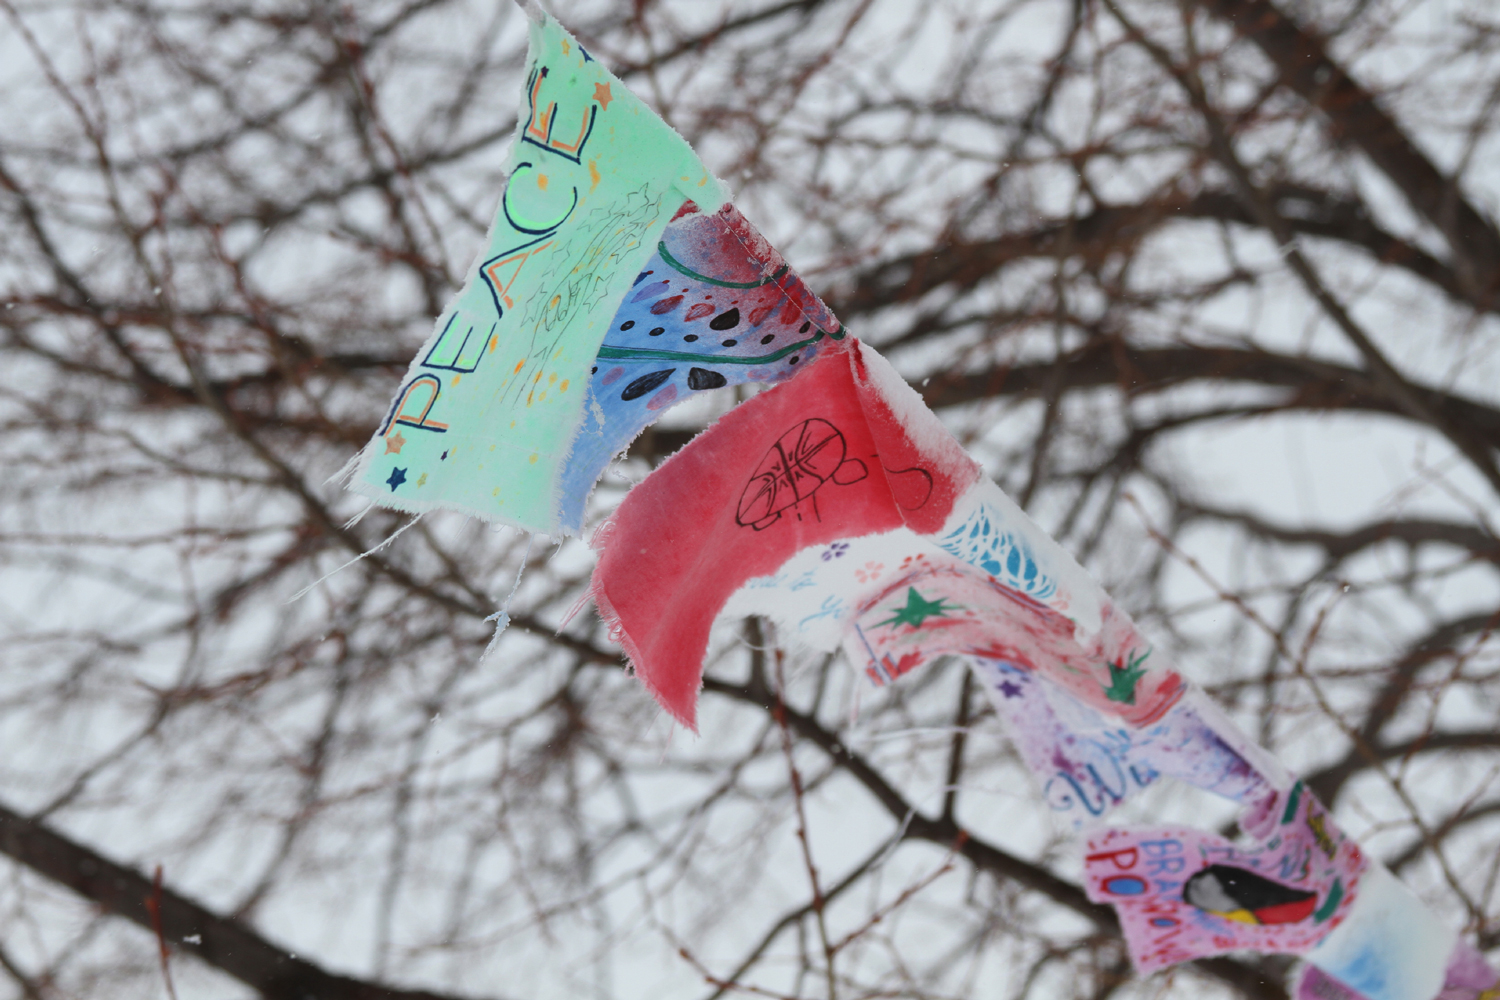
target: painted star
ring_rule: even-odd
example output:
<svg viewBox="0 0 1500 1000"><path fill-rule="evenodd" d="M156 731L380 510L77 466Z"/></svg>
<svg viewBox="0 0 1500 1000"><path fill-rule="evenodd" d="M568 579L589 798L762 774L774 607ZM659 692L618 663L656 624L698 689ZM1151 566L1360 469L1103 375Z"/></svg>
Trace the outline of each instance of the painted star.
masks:
<svg viewBox="0 0 1500 1000"><path fill-rule="evenodd" d="M596 83L594 91L594 99L600 103L602 109L607 111L608 105L613 98L610 89L610 84L606 83Z"/></svg>
<svg viewBox="0 0 1500 1000"><path fill-rule="evenodd" d="M946 607L942 597L935 601L926 600L913 588L909 587L906 606L896 612L891 619L878 623L880 625L897 625L906 624L916 629L921 627L926 618L942 616L957 608Z"/></svg>
<svg viewBox="0 0 1500 1000"><path fill-rule="evenodd" d="M399 429L394 434L386 438L386 447L385 454L399 454L402 448L407 441Z"/></svg>
<svg viewBox="0 0 1500 1000"><path fill-rule="evenodd" d="M1131 705L1135 704L1136 684L1146 671L1139 665L1149 656L1150 650L1137 656L1131 656L1125 663L1107 663L1110 673L1111 684L1104 692L1109 700Z"/></svg>
<svg viewBox="0 0 1500 1000"><path fill-rule="evenodd" d="M420 487L424 485L428 478L428 474L424 472L419 477L416 483L417 486Z"/></svg>
<svg viewBox="0 0 1500 1000"><path fill-rule="evenodd" d="M1022 696L1023 691L1021 686L1009 680L1005 680L999 686L1000 692L1008 699Z"/></svg>
<svg viewBox="0 0 1500 1000"><path fill-rule="evenodd" d="M394 494L397 487L403 484L406 480L406 470L401 468L393 468L390 477L385 481Z"/></svg>

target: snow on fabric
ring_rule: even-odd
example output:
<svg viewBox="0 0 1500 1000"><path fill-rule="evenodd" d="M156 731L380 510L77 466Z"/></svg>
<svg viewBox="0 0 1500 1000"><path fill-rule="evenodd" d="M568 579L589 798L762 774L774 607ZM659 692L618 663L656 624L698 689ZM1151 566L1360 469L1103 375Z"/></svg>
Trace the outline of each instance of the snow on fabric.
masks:
<svg viewBox="0 0 1500 1000"><path fill-rule="evenodd" d="M444 508L537 531L561 533L571 526L559 519L560 472L581 422L595 359L618 306L653 253L665 224L689 198L710 213L724 204L725 192L684 141L551 18L535 10L530 27L530 48L521 119L507 165L508 180L483 251L426 345L419 351L360 463L352 489L391 507L414 511Z"/></svg>
<svg viewBox="0 0 1500 1000"><path fill-rule="evenodd" d="M927 535L945 525L957 499L976 482L980 470L882 358L850 339L832 344L794 380L771 389L734 409L637 485L594 539L601 552L591 588L597 605L625 648L639 677L669 712L691 727L711 625L732 594L751 579L774 572L799 551L903 527Z"/></svg>
<svg viewBox="0 0 1500 1000"><path fill-rule="evenodd" d="M1116 908L1133 962L1141 975L1196 958L1243 950L1304 955L1317 947L1348 918L1361 893L1366 861L1357 844L1345 837L1311 793L1299 782L1275 798L1270 827L1255 846L1239 845L1212 834L1188 828L1108 828L1089 835L1085 860L1085 887L1090 900L1110 903Z"/></svg>
<svg viewBox="0 0 1500 1000"><path fill-rule="evenodd" d="M840 323L774 249L732 205L704 215L690 202L665 230L661 240L612 319L588 381L583 420L561 475L560 522L570 532L581 530L587 496L610 460L668 408L702 391L749 382L779 382L809 365L825 345L844 336Z"/></svg>

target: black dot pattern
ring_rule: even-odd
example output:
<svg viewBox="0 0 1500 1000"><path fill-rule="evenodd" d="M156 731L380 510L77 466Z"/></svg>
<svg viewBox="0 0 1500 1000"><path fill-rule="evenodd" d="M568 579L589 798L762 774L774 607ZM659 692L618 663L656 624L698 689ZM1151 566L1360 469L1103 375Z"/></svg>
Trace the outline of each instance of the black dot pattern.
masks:
<svg viewBox="0 0 1500 1000"><path fill-rule="evenodd" d="M636 399L657 388L667 381L675 371L675 368L653 372L635 379L628 384L621 395L621 400L628 401Z"/></svg>

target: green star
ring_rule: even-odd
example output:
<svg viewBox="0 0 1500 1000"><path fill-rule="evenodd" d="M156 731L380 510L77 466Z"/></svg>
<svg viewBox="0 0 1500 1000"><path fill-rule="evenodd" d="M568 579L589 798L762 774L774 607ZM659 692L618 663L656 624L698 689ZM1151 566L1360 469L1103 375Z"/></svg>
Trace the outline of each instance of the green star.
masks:
<svg viewBox="0 0 1500 1000"><path fill-rule="evenodd" d="M891 619L878 623L880 625L908 625L915 629L920 628L927 617L941 616L958 609L946 607L942 598L929 602L913 588L909 587L906 606L896 612Z"/></svg>
<svg viewBox="0 0 1500 1000"><path fill-rule="evenodd" d="M1140 677L1146 672L1140 665L1150 654L1148 650L1137 656L1131 656L1126 664L1108 663L1112 684L1104 691L1109 700L1131 705L1135 704L1135 687Z"/></svg>

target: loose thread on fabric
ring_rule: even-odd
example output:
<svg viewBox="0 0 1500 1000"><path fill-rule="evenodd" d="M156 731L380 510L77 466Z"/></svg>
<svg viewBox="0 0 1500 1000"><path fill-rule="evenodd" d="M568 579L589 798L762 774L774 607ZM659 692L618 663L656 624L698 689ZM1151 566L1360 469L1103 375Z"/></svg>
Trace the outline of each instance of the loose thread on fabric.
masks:
<svg viewBox="0 0 1500 1000"><path fill-rule="evenodd" d="M528 535L527 545L513 584L497 611L483 620L487 622L496 622L494 632L480 659L480 664L486 660L497 644L502 634L510 623L508 609L518 590L530 557L535 537L534 533Z"/></svg>
<svg viewBox="0 0 1500 1000"><path fill-rule="evenodd" d="M336 483L344 486L358 470L367 449L362 449L357 452L337 471L323 482L325 486Z"/></svg>
<svg viewBox="0 0 1500 1000"><path fill-rule="evenodd" d="M395 539L415 525L422 519L423 514L417 514L412 520L395 531L383 541L353 558L297 592L285 603L289 605L299 600L322 583L358 562L377 553L391 544ZM364 514L356 515L356 520Z"/></svg>
<svg viewBox="0 0 1500 1000"><path fill-rule="evenodd" d="M668 729L665 740L663 741L661 753L658 763L659 767L665 765L674 738L678 728L677 722L668 716ZM659 709L658 716L667 714Z"/></svg>

